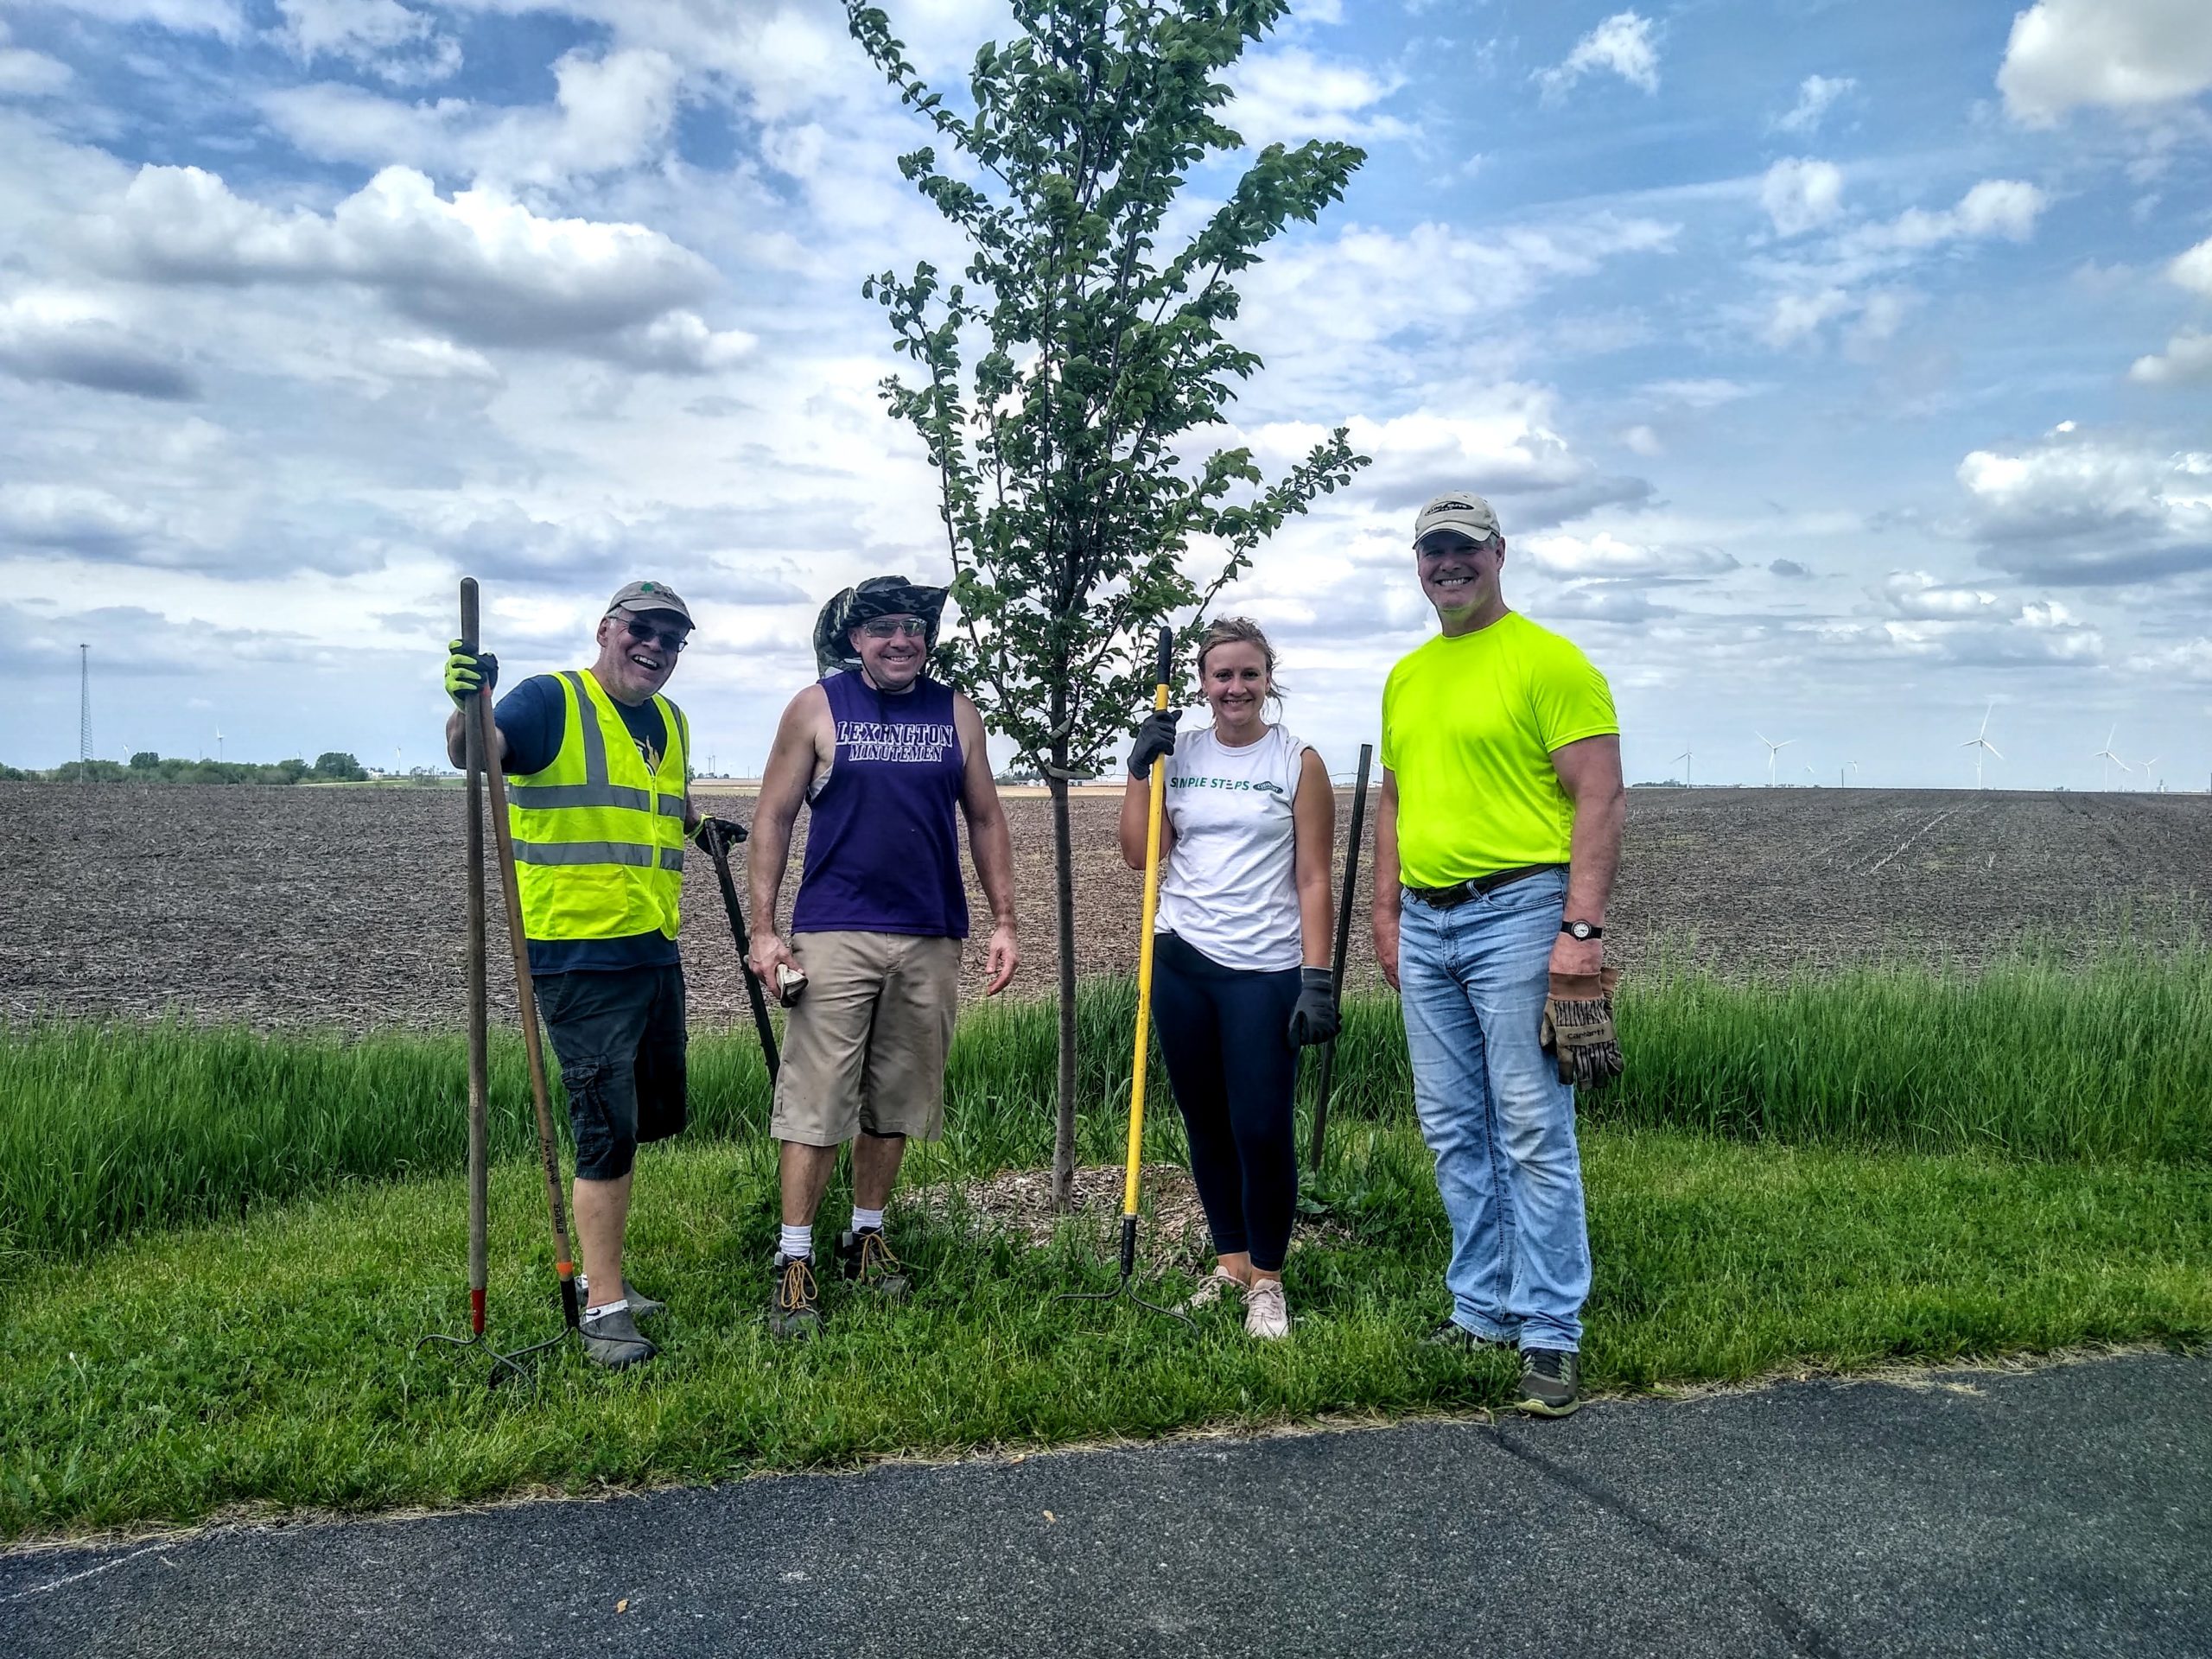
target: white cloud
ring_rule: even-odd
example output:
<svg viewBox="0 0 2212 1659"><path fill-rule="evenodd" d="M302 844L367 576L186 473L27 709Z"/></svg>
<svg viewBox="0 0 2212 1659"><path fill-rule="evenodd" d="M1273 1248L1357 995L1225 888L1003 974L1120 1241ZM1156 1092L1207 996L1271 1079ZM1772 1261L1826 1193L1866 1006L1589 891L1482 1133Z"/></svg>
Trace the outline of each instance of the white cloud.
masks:
<svg viewBox="0 0 2212 1659"><path fill-rule="evenodd" d="M1777 130L1808 137L1815 132L1832 105L1858 86L1854 78L1829 78L1816 74L1807 77L1801 84L1796 105L1775 123Z"/></svg>
<svg viewBox="0 0 2212 1659"><path fill-rule="evenodd" d="M2003 179L1981 181L1972 187L1952 209L1936 211L1913 207L1887 224L1867 226L1848 234L1843 240L1855 251L1922 251L1949 242L2003 238L2020 243L2031 238L2037 219L2049 205L2049 196L2031 182Z"/></svg>
<svg viewBox="0 0 2212 1659"><path fill-rule="evenodd" d="M1656 93L1658 84L1657 55L1650 22L1631 10L1608 16L1580 40L1560 64L1538 73L1535 78L1547 101L1558 99L1586 74L1602 71L1613 73L1648 93Z"/></svg>
<svg viewBox="0 0 2212 1659"><path fill-rule="evenodd" d="M1638 423L1624 429L1621 435L1621 441L1632 453L1644 458L1655 458L1665 454L1665 446L1656 431L1649 423Z"/></svg>
<svg viewBox="0 0 2212 1659"><path fill-rule="evenodd" d="M1738 568L1738 560L1718 548L1673 544L1650 545L1624 540L1603 530L1586 536L1552 531L1528 536L1517 544L1536 568L1550 575L1569 577L1662 576L1674 578L1716 575Z"/></svg>
<svg viewBox="0 0 2212 1659"><path fill-rule="evenodd" d="M1913 619L1956 619L1995 615L1999 599L1993 592L1948 584L1924 570L1893 571L1883 582L1876 595L1885 609L1897 616Z"/></svg>
<svg viewBox="0 0 2212 1659"><path fill-rule="evenodd" d="M1773 163L1761 181L1760 201L1778 235L1786 238L1801 234L1834 219L1841 213L1842 170L1826 161L1787 157Z"/></svg>
<svg viewBox="0 0 2212 1659"><path fill-rule="evenodd" d="M2054 582L2150 580L2212 568L2212 453L2164 451L2084 432L2069 423L2018 454L1976 449L1961 461L1955 474L1970 499L1972 533L1983 543L1986 562L2024 576Z"/></svg>
<svg viewBox="0 0 2212 1659"><path fill-rule="evenodd" d="M171 350L141 335L103 307L73 293L48 290L22 294L0 308L0 371L27 381L67 385L159 400L184 400L198 396L197 381Z"/></svg>
<svg viewBox="0 0 2212 1659"><path fill-rule="evenodd" d="M2178 285L2212 298L2212 238L2208 238L2177 256L2166 269L2169 278Z"/></svg>
<svg viewBox="0 0 2212 1659"><path fill-rule="evenodd" d="M339 83L283 88L262 100L269 118L294 143L317 157L375 166L399 162L486 182L550 182L627 168L659 155L668 143L682 74L674 59L654 48L624 48L595 56L580 48L556 60L556 100L551 107L486 108L456 98L408 104Z"/></svg>
<svg viewBox="0 0 2212 1659"><path fill-rule="evenodd" d="M2048 126L2074 107L2090 105L2136 111L2188 98L2212 86L2212 34L2202 0L2041 0L2016 16L1997 82L2010 114L2026 124Z"/></svg>
<svg viewBox="0 0 2212 1659"><path fill-rule="evenodd" d="M62 8L112 23L151 23L176 33L209 33L226 41L237 41L246 33L241 8L236 0L54 0Z"/></svg>
<svg viewBox="0 0 2212 1659"><path fill-rule="evenodd" d="M304 63L320 57L334 57L367 70L394 84L421 84L448 79L461 67L461 49L457 40L438 28L435 17L391 0L276 0L283 22L278 35L287 48Z"/></svg>
<svg viewBox="0 0 2212 1659"><path fill-rule="evenodd" d="M2146 355L2137 359L2130 367L2129 378L2139 383L2157 385L2183 384L2212 381L2212 335L2190 329L2175 334L2169 341L2163 355Z"/></svg>
<svg viewBox="0 0 2212 1659"><path fill-rule="evenodd" d="M76 485L0 484L0 543L65 550L89 556L108 556L140 543L156 531L160 523L155 515L100 489Z"/></svg>
<svg viewBox="0 0 2212 1659"><path fill-rule="evenodd" d="M496 366L482 353L438 337L391 337L372 341L360 356L365 367L394 379L428 382L455 381L486 385L499 385L503 378Z"/></svg>
<svg viewBox="0 0 2212 1659"><path fill-rule="evenodd" d="M0 19L0 97L41 98L59 92L71 83L74 73L67 64L39 52L10 46L11 34L4 19Z"/></svg>
<svg viewBox="0 0 2212 1659"><path fill-rule="evenodd" d="M1775 300L1761 337L1774 349L1783 349L1816 334L1827 322L1854 309L1854 301L1840 289L1831 287L1815 291L1779 296Z"/></svg>
<svg viewBox="0 0 2212 1659"><path fill-rule="evenodd" d="M1664 380L1649 383L1641 388L1643 394L1655 399L1700 410L1713 408L1757 395L1765 388L1761 385L1719 378Z"/></svg>
<svg viewBox="0 0 2212 1659"><path fill-rule="evenodd" d="M111 270L150 281L227 284L352 283L378 291L395 310L480 346L566 346L658 368L717 368L750 345L747 336L711 331L689 308L719 286L712 267L658 232L634 224L543 218L495 190L479 188L442 199L429 179L408 168L386 168L326 217L302 208L283 213L235 196L219 176L194 168L142 168L115 210L95 223L92 238Z"/></svg>
<svg viewBox="0 0 2212 1659"><path fill-rule="evenodd" d="M1377 75L1363 66L1344 60L1324 59L1301 47L1291 47L1243 60L1230 74L1236 98L1222 119L1254 147L1278 141L1294 145L1316 137L1367 143L1411 137L1415 129L1395 116L1361 113L1395 93L1406 83L1402 74Z"/></svg>

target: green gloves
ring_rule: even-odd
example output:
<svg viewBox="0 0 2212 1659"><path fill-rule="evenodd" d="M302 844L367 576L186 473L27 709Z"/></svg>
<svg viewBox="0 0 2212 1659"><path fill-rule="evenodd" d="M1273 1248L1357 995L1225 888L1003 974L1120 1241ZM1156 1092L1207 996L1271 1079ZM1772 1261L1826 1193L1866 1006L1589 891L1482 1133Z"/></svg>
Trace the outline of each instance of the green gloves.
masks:
<svg viewBox="0 0 2212 1659"><path fill-rule="evenodd" d="M480 692L488 692L497 684L498 662L495 656L487 652L472 652L463 649L461 641L456 639L449 642L444 683L446 691L457 707L465 707L467 700Z"/></svg>
<svg viewBox="0 0 2212 1659"><path fill-rule="evenodd" d="M1540 1022L1540 1047L1554 1059L1560 1082L1594 1089L1604 1087L1621 1074L1624 1064L1613 1027L1610 996L1618 980L1618 969L1607 968L1594 975L1550 974L1548 993Z"/></svg>

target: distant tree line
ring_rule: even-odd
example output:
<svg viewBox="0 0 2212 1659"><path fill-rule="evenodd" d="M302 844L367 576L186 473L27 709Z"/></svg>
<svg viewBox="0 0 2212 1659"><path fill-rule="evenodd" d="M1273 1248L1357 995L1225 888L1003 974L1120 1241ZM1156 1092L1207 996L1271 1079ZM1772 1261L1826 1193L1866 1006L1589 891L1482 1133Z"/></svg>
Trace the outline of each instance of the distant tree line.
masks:
<svg viewBox="0 0 2212 1659"><path fill-rule="evenodd" d="M164 757L151 750L135 753L127 764L99 760L70 761L47 772L30 772L0 765L0 781L49 781L60 783L134 783L144 785L295 785L303 783L347 783L368 781L369 773L352 753L324 752L312 763L294 757L271 765Z"/></svg>

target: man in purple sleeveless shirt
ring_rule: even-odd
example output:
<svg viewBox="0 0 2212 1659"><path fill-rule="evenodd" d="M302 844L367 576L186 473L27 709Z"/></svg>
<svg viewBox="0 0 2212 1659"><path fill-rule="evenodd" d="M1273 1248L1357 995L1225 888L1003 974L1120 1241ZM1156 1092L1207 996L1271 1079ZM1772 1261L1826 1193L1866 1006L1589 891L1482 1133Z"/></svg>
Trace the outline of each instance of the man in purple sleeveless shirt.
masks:
<svg viewBox="0 0 2212 1659"><path fill-rule="evenodd" d="M853 1141L854 1216L836 1252L842 1277L890 1298L905 1294L908 1282L883 1236L883 1215L910 1135L935 1140L943 1131L943 1071L957 1013L962 944L969 931L955 814L965 815L976 871L993 912L986 995L1001 991L1017 968L1010 836L988 765L982 717L969 698L924 672L945 593L887 576L868 580L830 604L817 638L831 673L793 698L782 719L763 779L750 842L751 969L771 988L785 969L804 974L804 988L791 1003L771 1124L780 1146L781 1230L768 1322L777 1336L811 1335L822 1321L813 1265L812 1223L842 1144ZM788 941L776 931L777 901L801 802L812 812Z"/></svg>

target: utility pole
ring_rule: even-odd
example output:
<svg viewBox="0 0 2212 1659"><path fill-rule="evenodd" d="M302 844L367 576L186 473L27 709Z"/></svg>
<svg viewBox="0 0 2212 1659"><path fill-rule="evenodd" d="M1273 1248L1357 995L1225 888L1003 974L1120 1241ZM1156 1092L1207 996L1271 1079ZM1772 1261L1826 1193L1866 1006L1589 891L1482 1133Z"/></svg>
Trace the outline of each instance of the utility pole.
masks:
<svg viewBox="0 0 2212 1659"><path fill-rule="evenodd" d="M89 696L89 681L88 644L80 642L80 761L90 761L92 753L92 743Z"/></svg>

